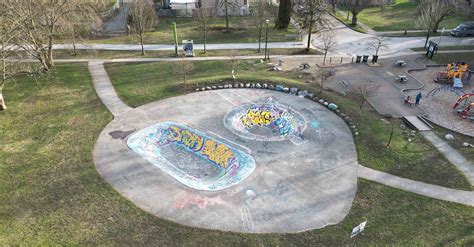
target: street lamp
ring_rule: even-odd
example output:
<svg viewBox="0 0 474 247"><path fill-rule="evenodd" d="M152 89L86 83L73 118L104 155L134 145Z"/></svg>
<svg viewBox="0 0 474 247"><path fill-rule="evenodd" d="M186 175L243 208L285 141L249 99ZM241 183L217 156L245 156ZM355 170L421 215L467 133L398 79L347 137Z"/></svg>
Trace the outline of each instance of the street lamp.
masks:
<svg viewBox="0 0 474 247"><path fill-rule="evenodd" d="M268 50L267 46L268 42L268 28L269 20L267 20L269 19L265 20L266 28L265 43L265 56L264 60L270 59Z"/></svg>

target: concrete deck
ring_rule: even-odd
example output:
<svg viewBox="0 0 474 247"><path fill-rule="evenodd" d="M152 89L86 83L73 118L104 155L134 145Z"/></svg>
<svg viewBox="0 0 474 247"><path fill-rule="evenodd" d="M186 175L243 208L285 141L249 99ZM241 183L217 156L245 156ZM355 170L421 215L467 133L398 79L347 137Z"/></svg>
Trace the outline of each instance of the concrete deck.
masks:
<svg viewBox="0 0 474 247"><path fill-rule="evenodd" d="M340 118L322 106L306 99L270 90L228 89L195 93L159 101L124 112L103 130L94 149L94 160L98 171L117 191L143 209L159 217L189 226L226 231L262 233L274 232L279 233L288 233L320 228L341 221L349 211L356 192L358 168L356 151L350 130ZM216 191L201 191L187 187L141 157L126 146L126 137L135 131L161 121L174 121L205 132L216 139L223 140L248 153L255 159L256 169L251 175L238 184L224 190ZM241 138L225 128L223 121L225 114L238 106L267 97L273 97L280 103L291 107L302 114L308 125L303 134L305 142L296 144L289 140L277 141L253 140Z"/></svg>

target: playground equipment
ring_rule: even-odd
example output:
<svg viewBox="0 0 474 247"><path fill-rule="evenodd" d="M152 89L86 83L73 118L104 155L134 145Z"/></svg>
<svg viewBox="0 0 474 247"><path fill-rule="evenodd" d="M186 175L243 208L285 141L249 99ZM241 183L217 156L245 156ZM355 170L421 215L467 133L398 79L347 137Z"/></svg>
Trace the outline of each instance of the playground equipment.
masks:
<svg viewBox="0 0 474 247"><path fill-rule="evenodd" d="M474 93L469 93L471 94L465 94L460 97L453 106L453 110L456 110L459 114L460 117L470 119L468 120L474 121L474 114L472 114L470 110L474 108L474 102L469 98L473 97L474 99ZM462 104L462 106L458 109L456 108Z"/></svg>
<svg viewBox="0 0 474 247"><path fill-rule="evenodd" d="M472 75L472 72L468 70L469 65L467 63L463 62L455 62L457 63L452 63L447 65L446 71L438 72L437 77L437 78L433 80L437 83L451 83L455 82L458 77L462 82L469 83L469 81ZM458 87L462 87L462 84Z"/></svg>
<svg viewBox="0 0 474 247"><path fill-rule="evenodd" d="M452 86L453 85L444 85L437 87L433 89L427 93L426 97L433 97L439 92L443 91L452 92L459 96L464 95L465 93L461 88L457 88Z"/></svg>

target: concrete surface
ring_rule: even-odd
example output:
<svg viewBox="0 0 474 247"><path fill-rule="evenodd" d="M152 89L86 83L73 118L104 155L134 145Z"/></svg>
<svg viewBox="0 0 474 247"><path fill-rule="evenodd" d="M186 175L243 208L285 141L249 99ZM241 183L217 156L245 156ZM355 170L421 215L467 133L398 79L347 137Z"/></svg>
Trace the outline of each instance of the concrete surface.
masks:
<svg viewBox="0 0 474 247"><path fill-rule="evenodd" d="M116 93L115 90L105 69L102 61L88 62L88 68L93 80L93 84L97 93L101 100L106 106L112 114L116 117L122 114L127 111L132 109L122 102Z"/></svg>
<svg viewBox="0 0 474 247"><path fill-rule="evenodd" d="M199 92L154 102L126 112L107 126L100 135L94 150L94 159L97 169L104 179L124 196L143 209L159 217L190 226L227 231L260 233L271 232L281 233L296 232L319 228L340 222L349 211L356 192L358 167L355 147L350 130L340 118L322 106L306 99L270 90L229 89L223 90ZM128 148L125 142L127 136L137 130L162 121L173 121L203 131L208 135L231 144L247 152L255 159L257 167L251 175L237 185L221 191L199 191L185 186L144 159ZM292 107L303 115L308 125L303 134L304 142L297 145L288 140L268 142L270 141L243 139L225 128L223 121L224 115L235 107L267 97L274 97L279 103Z"/></svg>
<svg viewBox="0 0 474 247"><path fill-rule="evenodd" d="M386 185L392 187L415 193L421 195L442 200L449 201L471 206L474 206L474 192L470 191L465 191L452 189L439 186L416 181L399 177L393 175L368 168L363 166L359 166L358 176L362 178L366 179Z"/></svg>

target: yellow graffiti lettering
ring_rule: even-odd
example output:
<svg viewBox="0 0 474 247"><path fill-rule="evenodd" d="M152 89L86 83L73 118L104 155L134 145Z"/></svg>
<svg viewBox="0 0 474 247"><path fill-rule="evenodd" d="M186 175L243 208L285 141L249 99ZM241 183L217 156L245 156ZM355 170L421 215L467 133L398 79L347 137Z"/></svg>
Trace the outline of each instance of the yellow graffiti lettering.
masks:
<svg viewBox="0 0 474 247"><path fill-rule="evenodd" d="M214 162L220 166L226 168L229 166L229 161L235 158L233 152L226 146L222 144L217 144L215 141L211 140L206 140L202 149L201 154L205 155L208 159Z"/></svg>
<svg viewBox="0 0 474 247"><path fill-rule="evenodd" d="M269 125L274 118L276 117L272 116L270 111L262 111L253 109L249 109L246 114L241 117L240 119L242 124L247 127L252 127L253 125L257 125L261 126L265 125Z"/></svg>
<svg viewBox="0 0 474 247"><path fill-rule="evenodd" d="M186 147L195 151L197 151L201 149L203 144L203 137L200 136L186 129L181 131L181 138L180 142Z"/></svg>

